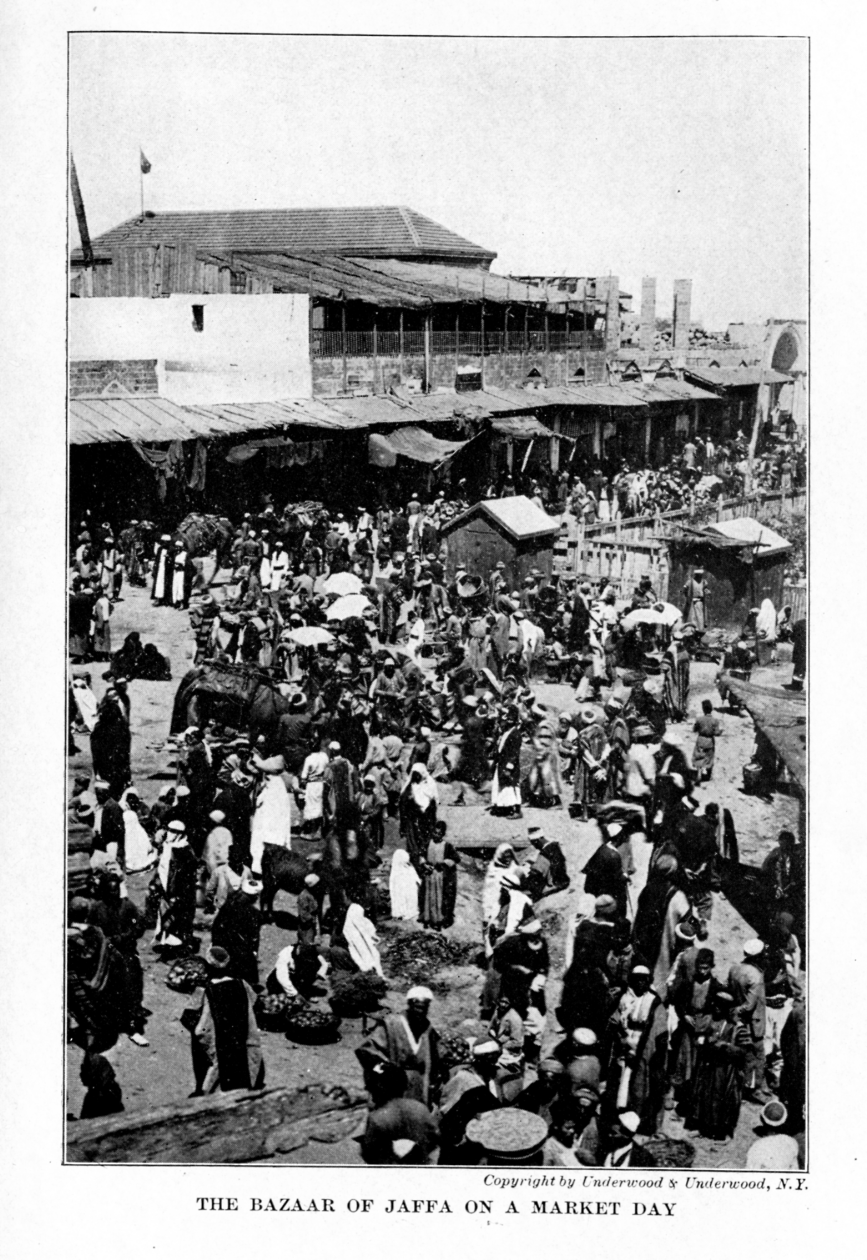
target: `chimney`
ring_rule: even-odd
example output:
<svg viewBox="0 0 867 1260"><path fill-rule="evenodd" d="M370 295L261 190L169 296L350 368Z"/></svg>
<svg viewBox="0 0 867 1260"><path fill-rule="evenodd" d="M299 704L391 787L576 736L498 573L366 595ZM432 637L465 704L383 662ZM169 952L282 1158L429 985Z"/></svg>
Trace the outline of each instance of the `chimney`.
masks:
<svg viewBox="0 0 867 1260"><path fill-rule="evenodd" d="M674 280L674 300L672 346L674 351L687 352L689 345L690 312L691 304L691 289L692 283L690 279Z"/></svg>
<svg viewBox="0 0 867 1260"><path fill-rule="evenodd" d="M609 276L601 282L607 286L605 321L605 352L615 352L619 349L620 343L619 281L619 277Z"/></svg>
<svg viewBox="0 0 867 1260"><path fill-rule="evenodd" d="M642 350L651 354L654 347L656 328L656 277L644 277L642 281L640 317L640 345Z"/></svg>

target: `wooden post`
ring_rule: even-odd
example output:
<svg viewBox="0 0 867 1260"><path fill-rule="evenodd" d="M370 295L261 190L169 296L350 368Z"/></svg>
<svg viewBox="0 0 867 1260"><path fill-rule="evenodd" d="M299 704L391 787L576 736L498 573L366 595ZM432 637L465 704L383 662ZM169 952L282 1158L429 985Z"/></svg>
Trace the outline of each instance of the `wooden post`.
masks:
<svg viewBox="0 0 867 1260"><path fill-rule="evenodd" d="M523 348L522 349L522 383L526 379L527 373L526 362L526 358L528 346L528 322L529 306L525 304L524 313Z"/></svg>
<svg viewBox="0 0 867 1260"><path fill-rule="evenodd" d="M455 384L457 384L459 365L459 324L460 306L457 304L455 319Z"/></svg>
<svg viewBox="0 0 867 1260"><path fill-rule="evenodd" d="M341 330L342 368L342 390L344 394L348 391L348 375L346 345L346 314L345 297L341 302Z"/></svg>
<svg viewBox="0 0 867 1260"><path fill-rule="evenodd" d="M480 329L481 335L481 380L482 392L485 388L485 277L483 273L482 280L481 319Z"/></svg>
<svg viewBox="0 0 867 1260"><path fill-rule="evenodd" d="M431 393L432 385L431 375L432 371L431 352L431 329L432 315L430 309L425 311L424 320L424 374L425 378L424 387L424 393Z"/></svg>
<svg viewBox="0 0 867 1260"><path fill-rule="evenodd" d="M587 379L587 371L586 356L588 332L587 327L587 279L585 279L583 294L583 327L581 335L582 353L582 365L584 369L585 379L585 384Z"/></svg>
<svg viewBox="0 0 867 1260"><path fill-rule="evenodd" d="M544 317L544 350L545 382L547 386L549 377L549 320L548 311L546 306Z"/></svg>
<svg viewBox="0 0 867 1260"><path fill-rule="evenodd" d="M379 392L377 388L378 345L378 336L376 308L374 308L374 314L372 338L373 376L373 393Z"/></svg>
<svg viewBox="0 0 867 1260"><path fill-rule="evenodd" d="M399 316L399 373L401 384L403 384L404 354L404 310L400 307Z"/></svg>
<svg viewBox="0 0 867 1260"><path fill-rule="evenodd" d="M567 309L565 313L565 382L568 387L570 377L569 366L569 312L567 304Z"/></svg>
<svg viewBox="0 0 867 1260"><path fill-rule="evenodd" d="M753 485L753 469L761 419L761 410L760 397L764 382L764 362L760 366L760 378L757 390L754 420L748 449L747 464L747 470L745 480L745 490L747 494L752 493Z"/></svg>

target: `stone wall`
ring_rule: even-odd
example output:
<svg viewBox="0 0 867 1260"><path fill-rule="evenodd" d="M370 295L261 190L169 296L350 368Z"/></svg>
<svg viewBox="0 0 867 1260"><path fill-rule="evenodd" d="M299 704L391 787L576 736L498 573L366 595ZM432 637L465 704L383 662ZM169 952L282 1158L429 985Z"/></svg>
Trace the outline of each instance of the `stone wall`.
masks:
<svg viewBox="0 0 867 1260"><path fill-rule="evenodd" d="M569 352L568 371L564 352L538 352L488 354L484 360L484 385L499 388L520 388L533 370L537 371L549 386L563 386L574 380L577 369L584 365L586 382L602 382L606 380L604 351ZM374 360L372 356L346 356L347 388L349 392L384 393L393 385L417 382L420 390L424 376L424 359L421 355L381 356ZM480 371L483 361L477 356L450 353L431 355L432 389L454 389L456 368ZM312 358L313 396L333 396L343 393L343 359L338 357Z"/></svg>
<svg viewBox="0 0 867 1260"><path fill-rule="evenodd" d="M126 359L122 360L87 360L71 361L69 365L69 396L73 398L85 395L101 394L113 383L120 387L119 392L134 394L156 394L158 390L156 359Z"/></svg>

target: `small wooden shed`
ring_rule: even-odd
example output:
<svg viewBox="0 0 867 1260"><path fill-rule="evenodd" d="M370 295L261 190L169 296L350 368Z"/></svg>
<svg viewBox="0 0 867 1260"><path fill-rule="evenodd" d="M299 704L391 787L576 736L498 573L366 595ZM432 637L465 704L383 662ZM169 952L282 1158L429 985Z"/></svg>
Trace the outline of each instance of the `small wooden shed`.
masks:
<svg viewBox="0 0 867 1260"><path fill-rule="evenodd" d="M510 589L517 589L533 569L538 569L549 581L552 573L554 542L560 528L559 518L549 516L524 495L480 501L444 526L443 531L447 546L447 574L451 580L457 568L463 567L471 574L487 579L497 562L503 562Z"/></svg>
<svg viewBox="0 0 867 1260"><path fill-rule="evenodd" d="M683 606L683 587L698 566L704 568L706 583L706 608L709 628L739 629L744 623L751 608L760 606L764 598L770 598L778 611L782 605L785 570L792 544L773 530L751 517L741 517L734 520L710 524L699 530L683 530L679 536L668 540L669 558L669 602Z"/></svg>

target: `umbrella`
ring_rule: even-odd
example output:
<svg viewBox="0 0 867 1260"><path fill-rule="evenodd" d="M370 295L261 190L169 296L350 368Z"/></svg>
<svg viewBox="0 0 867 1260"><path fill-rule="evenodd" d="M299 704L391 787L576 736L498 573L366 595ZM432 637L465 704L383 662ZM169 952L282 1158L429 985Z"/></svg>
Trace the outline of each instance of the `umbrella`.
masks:
<svg viewBox="0 0 867 1260"><path fill-rule="evenodd" d="M623 618L622 624L624 629L628 630L639 624L648 624L672 626L681 619L682 615L679 609L668 603L663 603L661 609L654 606L646 609L637 609Z"/></svg>
<svg viewBox="0 0 867 1260"><path fill-rule="evenodd" d="M359 617L363 615L370 602L367 597L359 594L349 594L339 598L327 609L327 617L329 621L338 620L342 621L350 617Z"/></svg>
<svg viewBox="0 0 867 1260"><path fill-rule="evenodd" d="M349 572L341 572L329 576L323 583L321 588L323 592L340 596L356 595L361 592L363 584L361 578Z"/></svg>
<svg viewBox="0 0 867 1260"><path fill-rule="evenodd" d="M301 646L308 647L317 646L331 643L335 640L332 633L319 626L303 626L297 629L288 631L285 637Z"/></svg>

